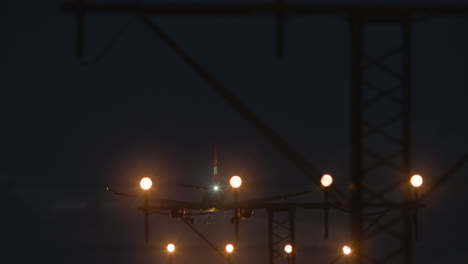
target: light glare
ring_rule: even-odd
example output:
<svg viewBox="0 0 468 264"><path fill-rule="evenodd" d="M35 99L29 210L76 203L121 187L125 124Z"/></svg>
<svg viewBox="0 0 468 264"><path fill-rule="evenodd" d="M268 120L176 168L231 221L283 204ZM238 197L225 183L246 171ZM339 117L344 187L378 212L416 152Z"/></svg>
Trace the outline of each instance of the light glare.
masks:
<svg viewBox="0 0 468 264"><path fill-rule="evenodd" d="M218 191L219 190L219 186L215 185L214 184L213 189L214 191Z"/></svg>
<svg viewBox="0 0 468 264"><path fill-rule="evenodd" d="M236 189L237 188L238 188L242 185L242 181L241 177L240 177L236 175L235 175L231 177L230 182L231 187Z"/></svg>
<svg viewBox="0 0 468 264"><path fill-rule="evenodd" d="M350 247L348 246L344 246L343 248L343 252L346 256L347 255L351 254L352 251Z"/></svg>
<svg viewBox="0 0 468 264"><path fill-rule="evenodd" d="M329 187L333 182L333 178L332 176L328 174L324 174L321 178L321 183L323 187Z"/></svg>
<svg viewBox="0 0 468 264"><path fill-rule="evenodd" d="M167 245L167 250L169 253L173 253L175 250L175 245L171 243Z"/></svg>
<svg viewBox="0 0 468 264"><path fill-rule="evenodd" d="M288 244L284 247L284 251L288 254L292 253L293 249L292 245Z"/></svg>
<svg viewBox="0 0 468 264"><path fill-rule="evenodd" d="M421 175L416 174L411 177L410 181L413 187L417 188L421 186L423 183L423 179Z"/></svg>
<svg viewBox="0 0 468 264"><path fill-rule="evenodd" d="M231 244L227 244L225 248L226 252L228 253L232 253L234 250L234 246Z"/></svg>
<svg viewBox="0 0 468 264"><path fill-rule="evenodd" d="M149 190L152 186L152 180L149 178L147 177L145 177L141 179L140 183L140 187L144 190Z"/></svg>

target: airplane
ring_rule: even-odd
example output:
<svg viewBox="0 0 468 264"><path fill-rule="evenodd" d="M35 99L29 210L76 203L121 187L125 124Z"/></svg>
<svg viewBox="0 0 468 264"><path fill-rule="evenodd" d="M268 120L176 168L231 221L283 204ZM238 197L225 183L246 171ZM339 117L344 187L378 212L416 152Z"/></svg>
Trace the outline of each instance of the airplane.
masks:
<svg viewBox="0 0 468 264"><path fill-rule="evenodd" d="M208 215L208 220L211 221L211 215L217 213L232 209L234 210L234 215L230 221L235 224L237 232L240 219L246 219L253 215L253 209L249 208L233 208L234 204L226 207L226 196L230 188L225 185L221 185L218 179L218 171L217 150L215 144L214 148L213 169L213 182L211 186L207 187L184 184L178 184L175 186L201 191L202 193L201 201L197 203L184 201L159 198L150 200L148 192L152 185L151 179L147 177L143 178L140 182L140 186L144 191L142 194L138 195L121 192L108 188L106 189L116 195L143 201L143 205L137 208L144 212L146 241L148 238L148 216L151 214L168 215L172 218L184 220L192 224L194 223L194 216L204 215ZM237 193L235 197L237 202Z"/></svg>

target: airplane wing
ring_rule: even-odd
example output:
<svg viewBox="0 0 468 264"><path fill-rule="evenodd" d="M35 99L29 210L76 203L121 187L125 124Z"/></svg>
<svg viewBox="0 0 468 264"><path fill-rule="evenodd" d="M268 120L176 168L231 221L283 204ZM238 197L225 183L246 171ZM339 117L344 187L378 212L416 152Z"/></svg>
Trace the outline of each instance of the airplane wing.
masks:
<svg viewBox="0 0 468 264"><path fill-rule="evenodd" d="M178 184L175 186L189 188L191 189L202 190L209 190L209 188L205 187L192 185L182 184Z"/></svg>
<svg viewBox="0 0 468 264"><path fill-rule="evenodd" d="M105 189L115 195L127 197L127 198L138 199L142 197L139 195L130 194L117 191L114 190L109 188L108 186L107 188Z"/></svg>

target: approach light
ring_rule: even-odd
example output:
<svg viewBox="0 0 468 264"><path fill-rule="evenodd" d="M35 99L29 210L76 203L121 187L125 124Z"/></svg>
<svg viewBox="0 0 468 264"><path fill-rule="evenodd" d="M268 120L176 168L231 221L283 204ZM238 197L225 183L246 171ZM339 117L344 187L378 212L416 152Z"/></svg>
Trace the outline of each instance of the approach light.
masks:
<svg viewBox="0 0 468 264"><path fill-rule="evenodd" d="M412 186L416 188L420 187L423 183L423 179L421 175L417 174L416 174L412 176L410 180Z"/></svg>
<svg viewBox="0 0 468 264"><path fill-rule="evenodd" d="M293 249L292 245L288 244L286 246L285 244L284 251L288 254L292 253Z"/></svg>
<svg viewBox="0 0 468 264"><path fill-rule="evenodd" d="M322 186L325 187L325 188L330 186L333 182L333 177L329 174L324 174L321 178L321 180L320 181Z"/></svg>
<svg viewBox="0 0 468 264"><path fill-rule="evenodd" d="M234 246L231 244L227 244L225 248L226 252L230 254L234 251Z"/></svg>
<svg viewBox="0 0 468 264"><path fill-rule="evenodd" d="M146 177L145 177L140 180L140 187L144 190L149 190L152 186L152 180L150 178Z"/></svg>
<svg viewBox="0 0 468 264"><path fill-rule="evenodd" d="M344 254L347 255L351 254L352 251L350 247L346 245L342 248Z"/></svg>
<svg viewBox="0 0 468 264"><path fill-rule="evenodd" d="M218 185L214 185L213 188L214 191L218 191L219 190L219 186Z"/></svg>
<svg viewBox="0 0 468 264"><path fill-rule="evenodd" d="M171 243L167 245L167 248L166 248L169 253L173 253L175 250L175 245Z"/></svg>
<svg viewBox="0 0 468 264"><path fill-rule="evenodd" d="M230 183L231 187L235 189L239 188L242 184L242 180L240 176L235 175L230 178Z"/></svg>

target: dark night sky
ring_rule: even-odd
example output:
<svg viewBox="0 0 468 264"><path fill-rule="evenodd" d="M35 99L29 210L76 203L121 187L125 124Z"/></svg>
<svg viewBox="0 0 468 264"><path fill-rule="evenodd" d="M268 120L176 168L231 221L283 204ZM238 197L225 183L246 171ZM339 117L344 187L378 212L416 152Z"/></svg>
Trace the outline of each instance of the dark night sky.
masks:
<svg viewBox="0 0 468 264"><path fill-rule="evenodd" d="M309 180L281 155L200 78L140 22L129 15L89 15L86 54L91 58L100 54L115 33L124 27L121 37L98 63L84 65L74 55L75 21L71 15L59 11L61 1L5 1L0 10L2 28L2 72L0 80L0 142L1 250L0 263L165 263L164 244L173 240L179 248L176 263L221 263L221 259L179 221L161 216L151 218L151 242L144 245L142 218L135 202L105 192L105 186L136 193L139 177L150 176L156 181L155 187L181 183L205 185L211 181L212 146L217 143L219 151L219 175L225 179L236 173L245 178L245 196L250 198L301 190L311 186ZM183 47L321 170L334 173L338 185L346 186L349 172L349 47L347 24L341 19L329 17L297 17L288 19L285 56L280 62L274 57L274 21L268 16L239 18L207 17L167 17L154 20ZM414 26L413 43L413 147L414 169L424 175L428 186L468 150L467 100L468 70L468 18L435 18ZM468 258L464 245L468 244L468 217L465 192L467 170L466 166L427 201L429 207L421 212L421 238L415 244L415 263L464 263ZM298 216L298 248L297 263L321 262L333 257L348 237L346 214L333 212L331 240L322 240L322 215L318 212L301 212ZM236 263L267 262L266 213L256 212L254 217L241 225L242 253L236 256ZM227 213L214 217L215 223L206 225L202 217L196 226L221 245L234 238ZM162 197L198 199L196 193L160 188ZM317 201L321 193L315 192L309 198ZM383 30L382 42L389 38Z"/></svg>

